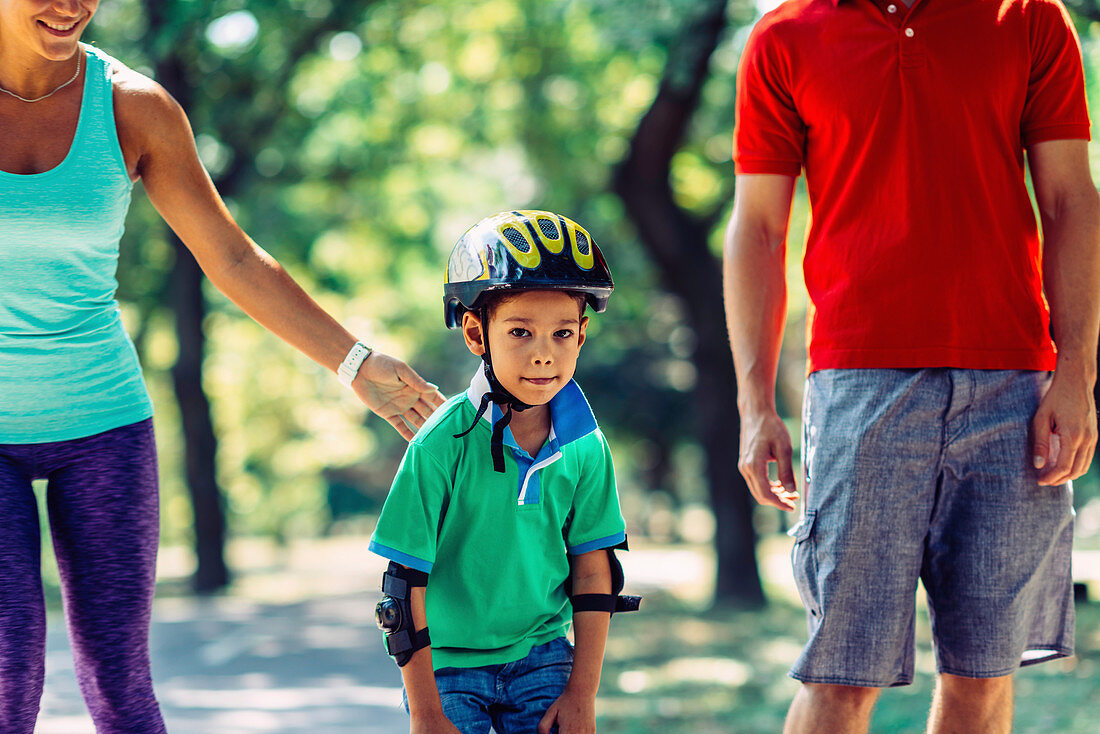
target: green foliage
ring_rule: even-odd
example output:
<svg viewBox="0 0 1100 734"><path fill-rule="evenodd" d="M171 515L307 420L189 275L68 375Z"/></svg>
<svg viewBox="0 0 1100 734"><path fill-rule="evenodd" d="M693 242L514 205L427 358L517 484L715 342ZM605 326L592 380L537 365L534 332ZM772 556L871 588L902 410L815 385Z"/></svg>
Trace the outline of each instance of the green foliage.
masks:
<svg viewBox="0 0 1100 734"><path fill-rule="evenodd" d="M660 45L670 12L691 3L655 4L640 23L607 4L541 0L247 3L215 0L150 4L124 0L104 6L90 37L104 49L147 74L169 50L186 58L188 107L200 154L241 225L328 309L369 343L406 358L449 394L461 390L477 362L441 324L441 273L451 245L468 226L491 212L518 207L557 209L583 222L607 253L619 286L608 313L595 319L579 376L623 456L632 458L655 439L671 445L688 440L692 424L685 398L694 378L687 358L691 337L680 324L677 304L657 291L657 279L625 224L617 199L605 191L610 168L623 154L634 125L650 103L664 60ZM375 499L383 497L403 444L387 425L373 419L323 371L281 344L211 290L206 385L221 443L219 472L234 529L282 535L324 529L326 493L351 475ZM174 257L156 213L139 195L128 225L120 271L120 294L157 403L164 473L165 534L171 540L186 538L190 517L180 475L180 441L167 371L176 357L166 279ZM689 151L678 176L689 199L715 206L718 174ZM624 487L648 484L623 461ZM629 43L606 42L627 25L633 29ZM164 15L159 26L144 11L152 6ZM304 29L323 29L307 39Z"/></svg>
<svg viewBox="0 0 1100 734"><path fill-rule="evenodd" d="M805 641L804 611L794 603L774 599L767 612L703 611L669 596L649 594L642 614L617 616L612 625L602 677L599 705L599 731L611 734L752 734L781 731L789 703L799 685L785 675ZM1025 668L1015 676L1017 707L1013 730L1022 734L1084 734L1095 731L1095 694L1100 654L1100 606L1094 603L1077 605L1078 657ZM935 664L930 645L927 609L919 607L915 679L913 685L884 690L872 718L871 731L916 734L924 732L934 685Z"/></svg>
<svg viewBox="0 0 1100 734"><path fill-rule="evenodd" d="M327 308L367 342L406 359L450 394L463 389L477 362L441 323L441 282L447 253L464 230L486 214L517 207L557 209L583 223L607 253L618 287L607 313L595 318L577 375L613 440L624 490L661 489L686 497L701 497L698 461L690 461L693 426L687 394L695 379L689 358L694 337L639 246L606 182L663 75L666 47L674 31L700 4L692 0L481 0L285 0L265 4L234 0L121 0L102 4L89 39L146 74L171 50L187 59L187 104L201 154L241 225ZM279 535L327 528L326 494L356 486L376 502L383 496L404 444L386 424L372 418L326 373L270 336L212 290L206 381L221 442L220 473L234 529ZM119 292L157 404L164 483L164 529L170 541L186 538L190 516L180 469L180 437L167 370L176 356L166 278L174 257L159 218L144 197L136 196L123 245ZM721 222L732 193L731 143L735 65L756 7L745 0L730 2L730 31L718 49L689 138L672 163L675 194L682 206ZM798 410L804 304L798 263L807 207L800 193L789 262L793 297L779 393L792 414ZM1090 72L1096 61L1091 27L1083 36ZM655 455L672 457L673 469L656 467ZM721 226L712 241L720 249Z"/></svg>

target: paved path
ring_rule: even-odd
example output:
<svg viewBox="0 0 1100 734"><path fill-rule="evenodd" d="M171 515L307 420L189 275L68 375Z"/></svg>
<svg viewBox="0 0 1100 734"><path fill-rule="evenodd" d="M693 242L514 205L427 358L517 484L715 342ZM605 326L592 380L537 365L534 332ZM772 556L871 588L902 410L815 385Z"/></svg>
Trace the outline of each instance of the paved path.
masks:
<svg viewBox="0 0 1100 734"><path fill-rule="evenodd" d="M230 563L239 572L231 594L212 598L172 597L170 588L162 591L154 607L152 650L154 681L171 734L394 734L408 732L408 719L401 706L401 682L398 670L381 648L380 634L373 624L373 609L384 562L366 552L363 538L338 538L275 549L268 544L240 540L230 547ZM644 594L661 589L697 606L710 596L714 570L711 555L701 548L642 547L621 556L632 591ZM51 615L48 639L46 692L36 734L95 734L76 686L61 614ZM789 538L767 538L761 556L764 575L784 582L771 590L797 602L788 564ZM189 572L189 554L185 549L162 549L159 578L178 589ZM1075 573L1100 589L1100 550L1075 553Z"/></svg>
<svg viewBox="0 0 1100 734"><path fill-rule="evenodd" d="M384 562L368 553L361 537L307 542L284 550L243 540L230 548L230 563L239 573L230 595L208 598L174 597L162 592L155 603L151 647L157 694L171 734L395 734L408 731L408 719L401 705L401 681L398 669L382 649L380 635L372 620ZM61 614L49 618L46 689L36 734L95 734L76 685L71 657ZM706 595L713 569L694 552L669 550L638 550L623 557L632 590L642 593L654 588ZM163 549L158 578L180 585L190 569L186 550Z"/></svg>
<svg viewBox="0 0 1100 734"><path fill-rule="evenodd" d="M279 551L267 546L238 546L231 561L240 574L231 595L203 598L158 598L154 606L151 648L156 689L170 734L392 734L408 730L408 719L401 705L401 676L381 647L380 633L372 623L382 565L365 552L363 540L344 540ZM51 614L48 636L46 689L36 734L95 734L76 684L62 617ZM185 579L187 553L162 552L160 579Z"/></svg>
<svg viewBox="0 0 1100 734"><path fill-rule="evenodd" d="M407 717L401 706L401 681L396 667L381 649L378 631L369 623L377 594L362 593L290 604L263 604L232 598L199 600L167 599L157 603L152 635L153 671L162 708L171 734L347 733L390 734L407 730ZM49 632L46 693L37 734L94 734L77 689L69 650L60 618L54 618Z"/></svg>

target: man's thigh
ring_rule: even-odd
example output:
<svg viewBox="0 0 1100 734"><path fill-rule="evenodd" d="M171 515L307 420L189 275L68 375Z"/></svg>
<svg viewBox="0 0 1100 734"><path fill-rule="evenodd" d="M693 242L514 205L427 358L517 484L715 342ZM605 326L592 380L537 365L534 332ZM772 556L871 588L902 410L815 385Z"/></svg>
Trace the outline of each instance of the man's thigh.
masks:
<svg viewBox="0 0 1100 734"><path fill-rule="evenodd" d="M791 532L796 540L793 553L794 575L807 610L810 639L790 674L804 682L879 687L912 682L915 593L922 563L923 543L935 502L944 419L950 404L950 383L943 370L826 370L813 373L807 381L804 409L803 463L804 467L803 518Z"/></svg>
<svg viewBox="0 0 1100 734"><path fill-rule="evenodd" d="M934 620L934 635L941 671L976 677L1005 675L1021 662L1061 656L1072 649L1069 559L1072 514L1069 488L1040 488L1030 461L1028 427L1047 378L1043 372L936 370L833 370L816 373L808 379L804 421L805 518L795 529L794 569L808 612L811 639L791 674L809 682L880 686L905 684L912 681L914 594L918 576L924 579Z"/></svg>
<svg viewBox="0 0 1100 734"><path fill-rule="evenodd" d="M968 410L951 430L944 453L942 486L928 537L922 578L928 593L939 671L977 679L1008 675L1021 665L1072 655L1074 616L1070 567L1073 529L1072 486L1041 486L1032 459L1030 422L1050 378L1046 373L1001 371L957 371L956 380L973 394Z"/></svg>

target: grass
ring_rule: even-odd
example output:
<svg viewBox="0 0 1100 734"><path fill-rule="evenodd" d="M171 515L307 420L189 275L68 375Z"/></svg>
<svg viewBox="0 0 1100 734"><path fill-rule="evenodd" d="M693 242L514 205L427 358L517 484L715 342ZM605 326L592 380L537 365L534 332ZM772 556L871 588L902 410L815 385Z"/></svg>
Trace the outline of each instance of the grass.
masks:
<svg viewBox="0 0 1100 734"><path fill-rule="evenodd" d="M766 610L751 612L716 609L702 612L668 594L648 593L641 613L616 616L609 639L599 705L599 730L604 734L756 734L781 731L788 704L799 684L785 675L806 638L803 609L787 600L774 601ZM1015 733L1096 734L1100 717L1100 603L1078 604L1077 657L1025 668L1017 675ZM871 732L923 733L934 682L934 662L930 646L927 617L919 621L915 684L883 691L872 722Z"/></svg>
<svg viewBox="0 0 1100 734"><path fill-rule="evenodd" d="M771 604L762 612L706 608L713 586L713 554L709 546L661 545L637 541L623 558L630 592L645 595L641 612L615 616L609 638L598 707L600 734L761 734L781 731L786 710L799 684L785 675L805 641L805 620L789 571L789 538L781 534L764 537L758 549L760 568ZM350 537L296 542L282 548L267 540L239 539L230 544L230 562L239 574L230 594L274 604L347 593L376 583L385 562L365 552L366 538ZM1100 725L1100 602L1077 605L1077 657L1026 668L1017 675L1016 734L1096 734ZM922 733L934 683L934 666L926 611L918 604L916 678L913 685L883 691L871 729L878 734ZM187 594L187 578L193 562L188 548L162 548L158 598ZM1100 593L1100 555L1085 554L1075 571L1090 582L1093 599ZM47 592L56 610L56 583L47 583Z"/></svg>

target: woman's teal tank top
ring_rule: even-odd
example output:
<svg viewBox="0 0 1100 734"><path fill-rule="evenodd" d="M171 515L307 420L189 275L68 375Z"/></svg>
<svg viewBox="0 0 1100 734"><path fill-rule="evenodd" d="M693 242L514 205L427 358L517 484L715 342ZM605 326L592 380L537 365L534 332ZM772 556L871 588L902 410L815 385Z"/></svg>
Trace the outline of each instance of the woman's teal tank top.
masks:
<svg viewBox="0 0 1100 734"><path fill-rule="evenodd" d="M118 140L112 104L112 58L93 47L83 46L88 62L77 131L68 154L56 168L37 174L21 175L0 171L0 443L43 443L87 436L146 419L153 411L132 342L124 331L116 298L118 249L132 190Z"/></svg>

